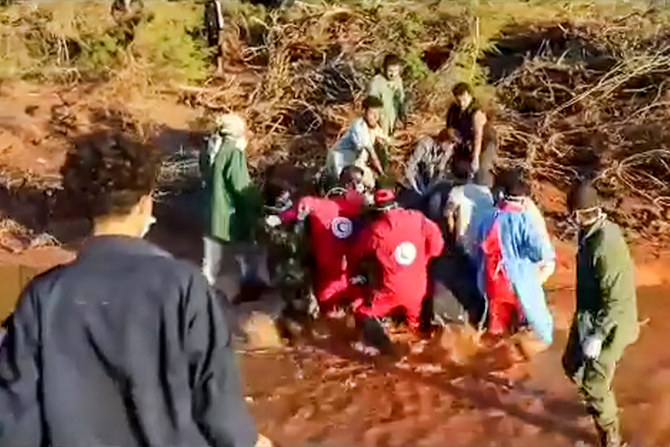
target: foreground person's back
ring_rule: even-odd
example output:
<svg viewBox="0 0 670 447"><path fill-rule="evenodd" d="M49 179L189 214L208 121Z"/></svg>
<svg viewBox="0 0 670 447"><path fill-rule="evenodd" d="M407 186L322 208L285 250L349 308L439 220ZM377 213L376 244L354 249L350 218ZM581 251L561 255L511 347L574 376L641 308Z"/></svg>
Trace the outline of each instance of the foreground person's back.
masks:
<svg viewBox="0 0 670 447"><path fill-rule="evenodd" d="M95 234L72 263L55 269L35 279L26 289L10 322L8 333L0 349L0 446L15 447L47 445L57 447L130 446L252 446L256 441L256 430L243 401L229 333L220 303L210 291L204 278L195 268L183 263L138 237L145 233L151 212L150 195L144 194L127 214L119 215L118 196L109 197L113 213L103 216L94 212ZM92 197L101 192L93 186L85 189ZM102 159L114 152L114 147L103 152ZM152 174L138 168L137 176ZM113 178L124 178L117 171Z"/></svg>

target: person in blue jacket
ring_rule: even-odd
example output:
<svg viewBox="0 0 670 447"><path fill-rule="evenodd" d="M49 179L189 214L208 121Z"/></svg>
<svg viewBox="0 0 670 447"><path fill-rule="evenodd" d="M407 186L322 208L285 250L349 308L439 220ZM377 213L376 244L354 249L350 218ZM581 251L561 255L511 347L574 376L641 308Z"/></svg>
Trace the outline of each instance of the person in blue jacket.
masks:
<svg viewBox="0 0 670 447"><path fill-rule="evenodd" d="M488 304L487 321L488 332L497 335L515 332L527 323L534 334L543 344L550 345L553 341L553 319L546 302L540 270L542 263L555 260L555 252L549 240L544 235L525 205L525 199L529 194L529 188L520 169L512 169L501 173L496 181L503 192L496 208L483 217L478 226L475 238L475 258L478 269L478 282L481 293L485 296Z"/></svg>

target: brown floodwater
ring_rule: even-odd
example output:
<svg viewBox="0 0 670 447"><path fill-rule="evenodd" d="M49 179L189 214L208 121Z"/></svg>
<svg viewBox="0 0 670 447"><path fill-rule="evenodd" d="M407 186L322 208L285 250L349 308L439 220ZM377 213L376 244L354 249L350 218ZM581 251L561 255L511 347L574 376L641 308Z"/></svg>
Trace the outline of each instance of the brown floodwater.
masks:
<svg viewBox="0 0 670 447"><path fill-rule="evenodd" d="M241 360L246 389L246 398L262 432L284 447L311 444L349 446L533 446L560 446L591 445L595 439L591 421L577 401L575 387L563 376L560 360L573 305L573 291L563 290L550 293L556 317L557 335L553 347L527 361L510 344L482 347L471 332L448 331L427 341L418 340L400 332L393 337L408 350L394 359L365 357L351 348L352 332L343 322L319 329L323 336L303 340L279 352L245 352ZM640 319L646 320L637 343L628 348L618 368L614 384L619 403L625 436L639 446L660 446L670 443L670 287L639 289Z"/></svg>

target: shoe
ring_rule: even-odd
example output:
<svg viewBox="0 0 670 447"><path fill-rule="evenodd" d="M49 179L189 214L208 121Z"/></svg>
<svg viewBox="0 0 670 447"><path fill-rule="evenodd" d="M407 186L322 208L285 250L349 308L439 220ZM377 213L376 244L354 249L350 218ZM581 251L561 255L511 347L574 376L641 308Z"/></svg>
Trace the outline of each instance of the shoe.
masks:
<svg viewBox="0 0 670 447"><path fill-rule="evenodd" d="M392 343L385 331L380 321L374 318L366 318L362 323L362 328L363 342L368 345L374 347L384 354L391 353L392 349Z"/></svg>

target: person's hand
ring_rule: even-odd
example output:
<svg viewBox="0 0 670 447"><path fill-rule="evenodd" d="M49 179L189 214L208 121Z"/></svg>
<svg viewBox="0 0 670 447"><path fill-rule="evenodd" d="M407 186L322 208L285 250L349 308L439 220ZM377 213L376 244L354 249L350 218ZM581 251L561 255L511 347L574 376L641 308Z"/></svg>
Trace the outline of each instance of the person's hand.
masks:
<svg viewBox="0 0 670 447"><path fill-rule="evenodd" d="M471 163L471 165L470 167L473 174L477 173L479 170L479 161L478 157L474 157Z"/></svg>
<svg viewBox="0 0 670 447"><path fill-rule="evenodd" d="M278 216L273 214L271 215L266 216L265 221L266 225L271 228L274 228L280 225L281 225L281 218Z"/></svg>
<svg viewBox="0 0 670 447"><path fill-rule="evenodd" d="M362 275L358 275L350 279L350 284L354 285L358 285L365 284L367 281L366 277Z"/></svg>
<svg viewBox="0 0 670 447"><path fill-rule="evenodd" d="M303 220L311 213L311 209L308 205L304 203L300 203L298 207L298 218L299 220Z"/></svg>
<svg viewBox="0 0 670 447"><path fill-rule="evenodd" d="M264 436L260 434L258 434L257 443L256 441L255 447L276 447L274 443L271 440Z"/></svg>
<svg viewBox="0 0 670 447"><path fill-rule="evenodd" d="M602 339L596 336L589 336L584 340L582 348L583 353L586 358L590 359L594 359L598 358L602 350Z"/></svg>

